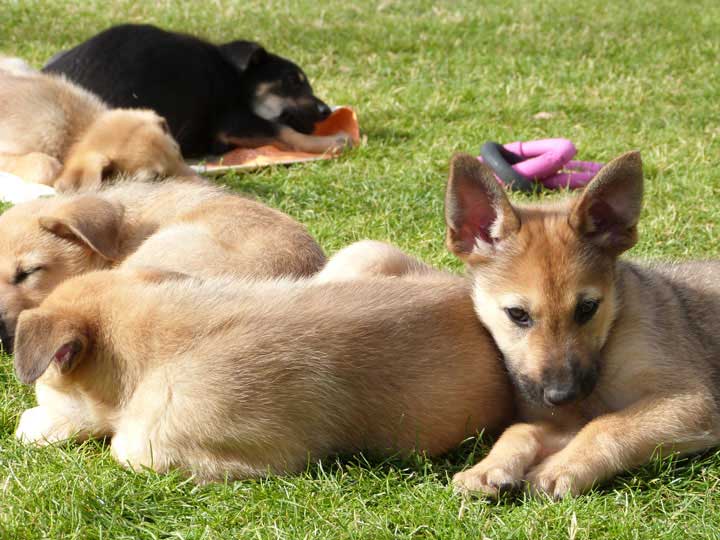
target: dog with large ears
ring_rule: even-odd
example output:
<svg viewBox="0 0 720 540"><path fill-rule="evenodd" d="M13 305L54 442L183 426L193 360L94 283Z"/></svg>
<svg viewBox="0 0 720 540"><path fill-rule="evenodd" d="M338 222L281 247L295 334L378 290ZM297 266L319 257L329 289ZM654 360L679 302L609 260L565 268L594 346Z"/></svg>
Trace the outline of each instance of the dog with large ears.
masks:
<svg viewBox="0 0 720 540"><path fill-rule="evenodd" d="M496 431L507 425L513 414L512 390L491 337L474 318L467 281L430 272L412 279L351 279L347 281L206 279L123 265L120 269L94 272L65 281L36 308L22 312L18 326L15 368L20 381L35 385L38 406L23 412L16 434L20 440L41 445L72 437L110 436L112 455L124 466L161 472L176 468L203 482L303 471L310 461L338 453L365 451L381 454L420 450L434 456L449 450L480 430Z"/></svg>
<svg viewBox="0 0 720 540"><path fill-rule="evenodd" d="M556 498L584 492L595 483L648 461L657 450L686 453L698 451L720 444L720 333L715 322L720 316L720 261L641 265L617 258L636 243L643 191L642 167L639 153L626 153L606 165L579 196L551 204L512 205L488 168L470 156L459 155L453 158L446 196L447 243L450 250L466 262L472 279L475 311L502 351L508 371L520 395L520 422L506 430L485 459L469 470L455 475L453 482L459 490L493 495L528 484L531 490Z"/></svg>

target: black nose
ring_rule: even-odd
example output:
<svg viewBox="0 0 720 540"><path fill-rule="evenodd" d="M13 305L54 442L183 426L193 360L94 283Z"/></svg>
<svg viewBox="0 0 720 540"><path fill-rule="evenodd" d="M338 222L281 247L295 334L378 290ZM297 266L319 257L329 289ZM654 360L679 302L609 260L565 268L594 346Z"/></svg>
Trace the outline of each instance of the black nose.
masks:
<svg viewBox="0 0 720 540"><path fill-rule="evenodd" d="M551 406L557 406L568 403L576 399L579 395L579 388L575 385L568 384L566 385L556 385L545 387L543 393L544 402Z"/></svg>
<svg viewBox="0 0 720 540"><path fill-rule="evenodd" d="M0 316L0 348L4 353L8 354L12 354L13 350L13 337L9 333L5 324L5 323Z"/></svg>
<svg viewBox="0 0 720 540"><path fill-rule="evenodd" d="M331 114L331 110L329 106L323 102L319 100L318 99L317 105L317 109L318 113L322 119L326 118Z"/></svg>

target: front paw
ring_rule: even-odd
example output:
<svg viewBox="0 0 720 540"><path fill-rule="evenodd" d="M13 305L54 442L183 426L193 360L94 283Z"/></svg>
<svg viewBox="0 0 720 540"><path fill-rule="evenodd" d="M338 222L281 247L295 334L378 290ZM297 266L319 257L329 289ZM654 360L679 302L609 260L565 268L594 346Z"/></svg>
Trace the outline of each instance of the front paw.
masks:
<svg viewBox="0 0 720 540"><path fill-rule="evenodd" d="M15 434L16 438L22 442L28 444L33 444L42 446L68 438L69 435L62 422L48 414L45 408L39 406L27 410L22 413L18 427Z"/></svg>
<svg viewBox="0 0 720 540"><path fill-rule="evenodd" d="M551 458L540 464L529 472L526 477L526 481L531 492L536 495L545 495L555 500L559 500L567 496L576 496L583 492L591 487L593 479L587 479L580 469L564 463L560 460Z"/></svg>
<svg viewBox="0 0 720 540"><path fill-rule="evenodd" d="M335 135L335 142L333 146L334 150L339 152L353 147L354 143L352 137L348 134L344 132L340 132Z"/></svg>
<svg viewBox="0 0 720 540"><path fill-rule="evenodd" d="M51 186L54 180L59 176L62 169L62 164L54 157L38 152L34 152L21 157L15 174L27 182L34 183L43 184Z"/></svg>
<svg viewBox="0 0 720 540"><path fill-rule="evenodd" d="M507 464L499 463L494 460L485 459L471 469L455 474L452 481L456 492L464 494L479 493L495 497L507 492L514 491L521 486L523 472Z"/></svg>

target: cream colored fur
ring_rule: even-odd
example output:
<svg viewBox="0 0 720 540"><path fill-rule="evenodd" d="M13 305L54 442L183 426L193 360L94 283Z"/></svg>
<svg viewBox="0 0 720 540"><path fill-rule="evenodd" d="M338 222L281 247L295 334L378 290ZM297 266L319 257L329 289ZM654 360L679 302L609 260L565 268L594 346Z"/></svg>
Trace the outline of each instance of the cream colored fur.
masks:
<svg viewBox="0 0 720 540"><path fill-rule="evenodd" d="M508 423L513 409L510 388L491 339L474 319L468 281L440 273L406 279L360 278L356 281L246 281L222 278L197 279L135 267L129 260L122 269L92 273L63 282L38 308L21 313L15 364L22 381L36 381L37 407L24 412L16 435L23 440L40 444L70 437L110 436L112 453L119 462L134 468L149 467L160 472L179 467L200 482L299 471L309 462L336 453L366 450L375 453L421 450L433 455L447 451L480 429L495 431Z"/></svg>
<svg viewBox="0 0 720 540"><path fill-rule="evenodd" d="M54 185L59 190L87 189L118 173L131 173L148 177L179 175L193 176L194 172L184 163L177 144L169 133L165 120L150 110L111 110L97 97L60 76L46 74L35 71L18 59L2 58L0 62L0 169L32 182Z"/></svg>
<svg viewBox="0 0 720 540"><path fill-rule="evenodd" d="M169 269L198 276L222 275L267 277L286 276L299 277L313 274L324 265L324 253L304 227L288 216L259 202L233 194L209 183L168 179L165 183L146 183L127 180L94 192L58 196L17 205L0 215L0 320L12 338L18 314L23 310L36 306L60 283L68 278L91 270L115 267L130 257L138 265Z"/></svg>

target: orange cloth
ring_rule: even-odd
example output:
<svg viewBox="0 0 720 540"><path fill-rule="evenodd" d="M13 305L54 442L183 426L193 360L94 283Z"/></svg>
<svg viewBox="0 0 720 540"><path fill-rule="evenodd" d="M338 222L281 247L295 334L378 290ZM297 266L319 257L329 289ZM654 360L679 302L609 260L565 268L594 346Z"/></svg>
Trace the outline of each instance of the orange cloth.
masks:
<svg viewBox="0 0 720 540"><path fill-rule="evenodd" d="M198 171L211 174L235 170L252 169L275 164L287 164L335 158L334 154L316 154L304 152L283 150L271 145L251 149L247 148L237 148L225 154L217 161L208 162ZM359 124L355 113L350 107L339 107L328 118L316 125L313 135L325 136L341 132L351 135L354 147L360 143Z"/></svg>

